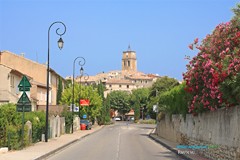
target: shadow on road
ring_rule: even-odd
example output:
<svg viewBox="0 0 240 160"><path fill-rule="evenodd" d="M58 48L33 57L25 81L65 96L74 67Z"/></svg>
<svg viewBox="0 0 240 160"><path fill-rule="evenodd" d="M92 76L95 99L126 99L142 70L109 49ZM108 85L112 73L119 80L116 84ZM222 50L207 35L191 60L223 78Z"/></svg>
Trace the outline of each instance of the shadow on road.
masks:
<svg viewBox="0 0 240 160"><path fill-rule="evenodd" d="M146 134L138 134L141 136L147 136L148 137L150 135Z"/></svg>

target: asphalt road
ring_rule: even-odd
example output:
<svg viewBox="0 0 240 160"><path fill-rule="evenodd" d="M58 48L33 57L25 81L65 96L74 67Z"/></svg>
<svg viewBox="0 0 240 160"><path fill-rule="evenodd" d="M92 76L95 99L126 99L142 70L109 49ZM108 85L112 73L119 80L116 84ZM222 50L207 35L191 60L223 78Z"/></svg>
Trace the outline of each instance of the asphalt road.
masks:
<svg viewBox="0 0 240 160"><path fill-rule="evenodd" d="M98 132L86 137L80 141L77 142L65 149L48 158L51 160L182 160L179 158L173 153L154 141L149 138L148 135L156 125L148 125L132 124L126 125L126 122L118 122L114 125L106 126Z"/></svg>

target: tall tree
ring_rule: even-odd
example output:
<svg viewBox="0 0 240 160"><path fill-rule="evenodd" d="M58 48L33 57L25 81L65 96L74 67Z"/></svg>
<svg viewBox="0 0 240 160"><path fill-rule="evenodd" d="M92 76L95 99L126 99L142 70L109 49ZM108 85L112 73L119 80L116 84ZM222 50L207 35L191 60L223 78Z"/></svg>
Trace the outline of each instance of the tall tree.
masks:
<svg viewBox="0 0 240 160"><path fill-rule="evenodd" d="M98 115L99 117L101 107L102 105L102 100L98 93L98 91L91 86L86 86L75 83L74 86L74 104L77 106L79 106L79 99L81 96L81 99L89 99L90 101L90 106L85 107L81 107L80 110L81 116L84 114L88 114L88 118L92 120L94 120ZM72 102L72 86L64 90L60 103L70 105Z"/></svg>
<svg viewBox="0 0 240 160"><path fill-rule="evenodd" d="M101 82L97 85L98 93L102 99L102 104L100 112L100 115L97 117L99 125L100 124L107 124L105 123L110 122L110 108L107 107L106 102L104 95L104 92L105 88L103 84L102 85L102 81L99 81Z"/></svg>
<svg viewBox="0 0 240 160"><path fill-rule="evenodd" d="M235 8L232 9L233 13L234 11L235 17L233 17L239 19L240 17L240 3L238 3Z"/></svg>
<svg viewBox="0 0 240 160"><path fill-rule="evenodd" d="M59 76L58 84L57 97L57 104L60 104L60 102L62 94L63 88L62 84L62 80Z"/></svg>
<svg viewBox="0 0 240 160"><path fill-rule="evenodd" d="M130 107L129 100L130 96L129 98L129 93L125 91L114 91L109 94L108 95L109 104L111 109L117 110L120 114L124 115L129 112L131 108Z"/></svg>
<svg viewBox="0 0 240 160"><path fill-rule="evenodd" d="M153 112L153 105L157 105L159 100L159 96L166 91L167 91L178 85L179 85L179 83L176 79L165 76L164 77L158 78L156 82L154 83L150 89L149 98L149 102L147 106L148 108L148 112L149 112L151 117L155 119L156 117L156 113Z"/></svg>
<svg viewBox="0 0 240 160"><path fill-rule="evenodd" d="M148 101L149 93L149 89L147 88L141 88L133 90L131 95L130 98L130 102L131 106L134 106L135 120L138 120L140 117L140 109L142 113L143 112L144 115L146 115L146 110L147 112L146 108ZM141 117L144 118L144 117L145 116Z"/></svg>

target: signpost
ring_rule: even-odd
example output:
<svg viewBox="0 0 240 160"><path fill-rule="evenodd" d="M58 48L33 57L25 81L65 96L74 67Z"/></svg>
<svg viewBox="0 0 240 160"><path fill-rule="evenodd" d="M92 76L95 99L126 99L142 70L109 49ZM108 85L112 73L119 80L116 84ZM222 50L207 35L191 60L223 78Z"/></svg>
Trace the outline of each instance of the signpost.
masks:
<svg viewBox="0 0 240 160"><path fill-rule="evenodd" d="M22 146L23 148L24 136L24 113L26 112L30 112L31 110L31 101L29 99L28 94L27 96L26 91L30 91L31 85L26 76L24 75L20 82L18 86L19 90L23 92L20 98L17 103L17 112L22 112Z"/></svg>
<svg viewBox="0 0 240 160"><path fill-rule="evenodd" d="M86 113L85 115L84 113L83 118L86 119L87 117Z"/></svg>
<svg viewBox="0 0 240 160"><path fill-rule="evenodd" d="M90 100L86 99L80 99L80 106L89 106L90 104Z"/></svg>

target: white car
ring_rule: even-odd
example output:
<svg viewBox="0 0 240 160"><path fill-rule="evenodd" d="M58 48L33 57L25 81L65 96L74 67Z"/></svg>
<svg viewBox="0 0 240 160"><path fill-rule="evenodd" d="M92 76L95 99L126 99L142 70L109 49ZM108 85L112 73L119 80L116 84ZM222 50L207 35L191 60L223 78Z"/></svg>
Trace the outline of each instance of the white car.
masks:
<svg viewBox="0 0 240 160"><path fill-rule="evenodd" d="M114 120L117 121L121 121L121 118L119 117L115 117Z"/></svg>

